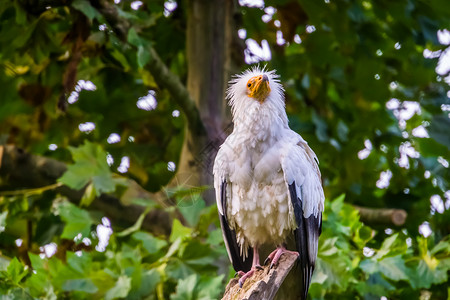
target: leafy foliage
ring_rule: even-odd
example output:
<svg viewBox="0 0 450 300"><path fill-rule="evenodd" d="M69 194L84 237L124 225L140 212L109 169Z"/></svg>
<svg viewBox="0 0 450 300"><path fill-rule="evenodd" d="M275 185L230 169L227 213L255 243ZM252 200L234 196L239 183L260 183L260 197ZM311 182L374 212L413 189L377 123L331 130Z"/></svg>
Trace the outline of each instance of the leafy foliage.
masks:
<svg viewBox="0 0 450 300"><path fill-rule="evenodd" d="M1 293L8 296L21 295L26 299L60 297L64 294L72 299L82 299L100 297L107 299L125 298L130 299L217 299L224 287L224 274L218 274L218 259L227 257L219 229L208 233L210 224L218 225L215 207L193 206L191 212L199 215L198 221L190 227L184 226L175 218L171 235L158 237L140 230L124 236L114 232L105 251L96 251L101 242L95 231L86 230L89 234L74 238L81 250L60 249L67 240L73 240L74 234L83 232L92 225L102 226L99 220L89 216L88 212L62 199L52 213L55 217L60 216L64 227L62 234L55 235L53 240L59 244L56 254L50 257L30 251L22 258L29 263L25 266L17 257L0 265ZM417 237L415 241L405 230L387 235L377 232L361 223L357 211L351 206L344 203L342 196L329 203L324 214L324 230L320 239L319 256L310 291L312 299L336 299L344 297L351 298L378 299L382 296L397 298L407 293L412 297L419 298L422 289L432 289L436 299L444 299L450 264L450 245L448 239L435 244L432 238ZM383 241L379 244L377 237Z"/></svg>
<svg viewBox="0 0 450 300"><path fill-rule="evenodd" d="M148 70L152 56L148 48L153 47L170 70L185 83L189 62L186 58L186 18L190 17L186 1L178 1L176 9L170 10L164 1L144 1L137 10L124 0L112 5L118 14L107 17L100 1L24 1L14 0L0 5L0 84L3 90L0 105L0 168L9 163L1 158L4 144L14 144L33 154L66 162L68 168L55 184L45 187L28 183L20 187L0 170L0 293L4 299L117 299L217 299L231 273L223 243L215 207L206 206L200 194L211 187L179 187L166 190L174 205L152 199L142 199L140 192L132 194L130 179L148 191L158 191L170 181L179 158L186 125L184 113ZM286 90L286 101L291 127L302 134L318 155L328 199L325 212L318 261L310 291L312 299L381 299L420 298L447 299L450 262L448 191L449 167L448 68L441 67L443 58L449 51L448 42L438 40L437 31L449 28L450 12L446 1L353 1L267 0L264 7L240 6L236 12L239 27L245 29L246 41L267 42L271 50L270 68L276 68ZM349 203L366 206L403 208L409 213L404 228L371 228L359 220L358 213ZM141 204L142 212L133 225L108 220L102 207L93 207L94 201L106 196L117 197L122 205ZM171 219L171 234L143 231L146 213L162 209ZM75 203L62 192L69 188L82 194L80 203ZM417 227L427 221L433 231L429 237L420 236ZM382 172L391 173L390 182L383 188L376 187ZM45 165L45 172L37 174L42 180L52 177L52 165ZM430 197L440 200L430 210ZM234 33L233 47L242 43ZM129 31L121 31L123 23L129 26Z"/></svg>
<svg viewBox="0 0 450 300"><path fill-rule="evenodd" d="M139 229L125 236L118 233L112 233L106 251L99 248L101 241L99 227L105 227L98 218L91 216L87 210L78 207L64 199L58 199L51 214L55 218L60 218L63 228L62 233L55 234L52 240L58 244L55 255L35 254L31 249L21 257L27 266L16 257L10 261L2 263L0 277L0 293L9 297L24 295L24 299L48 298L53 299L70 295L70 299L83 299L97 297L108 299L126 298L131 299L216 299L224 286L224 275L218 275L216 261L220 257L225 258L225 251L221 239L212 239L207 236L208 228L216 218L217 211L215 207L207 207L201 206L198 212L190 211L199 215L198 221L190 227L186 227L175 218L171 235L158 237ZM25 210L10 218L13 219L25 217ZM68 243L72 245L68 248L64 248Z"/></svg>
<svg viewBox="0 0 450 300"><path fill-rule="evenodd" d="M361 223L357 212L354 208L343 202L344 197L338 197L326 207L323 226L324 230L320 239L318 262L310 290L313 299L336 299L344 297L349 298L378 299L382 296L389 298L397 298L404 297L405 293L414 298L420 298L422 289L441 286L441 291L433 294L436 299L445 299L445 286L448 280L450 245L448 240L441 241L436 245L429 239L418 236L415 240L405 230L393 233L387 236L383 233L377 232ZM382 240L381 245L377 238Z"/></svg>

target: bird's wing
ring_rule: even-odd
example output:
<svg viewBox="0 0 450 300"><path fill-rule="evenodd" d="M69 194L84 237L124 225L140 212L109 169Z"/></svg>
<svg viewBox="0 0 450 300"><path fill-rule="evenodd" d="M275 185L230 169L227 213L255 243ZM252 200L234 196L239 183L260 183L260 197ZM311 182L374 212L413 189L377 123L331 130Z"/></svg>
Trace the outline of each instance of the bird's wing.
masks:
<svg viewBox="0 0 450 300"><path fill-rule="evenodd" d="M252 249L248 249L248 251L241 251L240 247L237 241L235 231L230 226L227 216L227 202L230 202L232 183L228 180L229 164L230 162L226 154L226 148L221 148L218 153L214 165L214 182L216 193L216 201L218 209L220 223L225 244L229 258L235 271L241 271L248 272L251 268L253 257L253 253ZM244 252L248 255L246 257L242 256Z"/></svg>
<svg viewBox="0 0 450 300"><path fill-rule="evenodd" d="M302 299L306 299L317 256L319 236L321 232L322 216L324 197L316 156L307 144L302 140L295 144L286 147L282 157L282 166L286 182L288 187L297 226L295 233L295 238L297 250L300 254L299 259L301 279Z"/></svg>

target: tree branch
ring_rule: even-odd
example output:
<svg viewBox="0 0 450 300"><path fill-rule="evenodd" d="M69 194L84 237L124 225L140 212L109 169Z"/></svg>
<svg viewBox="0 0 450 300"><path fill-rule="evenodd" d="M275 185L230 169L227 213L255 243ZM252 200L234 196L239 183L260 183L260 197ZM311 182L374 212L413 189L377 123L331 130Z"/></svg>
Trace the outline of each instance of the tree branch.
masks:
<svg viewBox="0 0 450 300"><path fill-rule="evenodd" d="M0 146L0 153L4 152L0 157L0 177L3 188L7 182L9 188L36 188L50 185L55 183L58 178L66 171L67 167L64 163L50 158L29 154L22 149L11 145ZM92 208L102 211L113 223L124 227L131 226L144 211L144 207L130 204L128 205L117 196L102 194L99 198L95 199L91 205ZM171 230L172 218L167 212L161 209L153 209L146 216L142 225L142 228L157 235L163 234L168 236ZM157 201L162 204L162 197L161 193L152 194L144 189L133 180L128 179L127 189L121 197L127 199L140 198ZM55 191L66 197L71 201L78 204L84 192L71 189L66 186L56 187Z"/></svg>
<svg viewBox="0 0 450 300"><path fill-rule="evenodd" d="M158 85L167 89L174 101L178 104L185 115L189 126L191 130L198 134L204 134L206 131L197 108L187 89L180 80L179 77L172 73L153 47L149 45L147 49L150 55L150 59L147 66ZM131 25L127 20L119 16L116 6L106 0L92 0L91 3L105 18L108 22L112 29L123 42L127 43L128 32Z"/></svg>
<svg viewBox="0 0 450 300"><path fill-rule="evenodd" d="M150 44L147 49L150 54L150 59L147 65L157 84L161 87L166 88L171 95L173 99L180 107L186 117L188 125L195 133L202 134L207 133L194 100L191 98L187 89L176 75L172 73L160 57L153 47ZM128 43L127 37L129 30L132 26L128 20L120 16L118 11L115 5L106 0L90 0L91 5L97 9L104 17L118 37L123 43ZM30 14L37 15L45 11L47 6L57 7L70 5L72 0L21 0L20 2L23 8Z"/></svg>
<svg viewBox="0 0 450 300"><path fill-rule="evenodd" d="M197 135L202 135L206 133L206 130L200 116L199 111L185 86L180 81L178 76L174 75L163 62L155 50L151 45L148 49L151 58L149 64L147 65L157 84L164 87L168 90L175 102L179 105L186 116L189 128Z"/></svg>
<svg viewBox="0 0 450 300"><path fill-rule="evenodd" d="M401 226L405 223L407 216L407 212L402 209L396 209L374 208L363 207L357 206L353 206L358 210L360 214L360 220L364 223L371 225L397 226Z"/></svg>
<svg viewBox="0 0 450 300"><path fill-rule="evenodd" d="M259 270L251 277L246 280L242 288L239 288L238 279L236 278L231 279L227 286L224 294L222 300L254 300L261 299L270 300L274 298L284 281L286 277L294 266L297 259L296 255L289 253L285 253L281 257L277 266L271 269L269 266L264 266L264 270L260 271Z"/></svg>

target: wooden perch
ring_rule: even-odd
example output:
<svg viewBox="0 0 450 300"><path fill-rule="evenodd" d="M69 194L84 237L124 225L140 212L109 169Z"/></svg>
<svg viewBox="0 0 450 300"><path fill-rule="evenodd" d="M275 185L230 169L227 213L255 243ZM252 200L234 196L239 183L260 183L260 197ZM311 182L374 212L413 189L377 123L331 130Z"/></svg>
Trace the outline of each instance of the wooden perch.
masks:
<svg viewBox="0 0 450 300"><path fill-rule="evenodd" d="M262 299L269 300L274 299L283 282L295 264L297 257L296 255L290 253L286 253L281 256L278 265L271 269L267 266L264 266L264 270L256 271L254 275L246 280L242 288L239 289L238 278L231 279L227 286L224 294L222 300L257 300ZM290 300L284 297L283 297L283 299Z"/></svg>
<svg viewBox="0 0 450 300"><path fill-rule="evenodd" d="M407 216L407 212L402 209L396 209L374 208L363 207L357 206L353 206L358 210L360 214L360 220L364 223L371 225L399 226L403 225L405 223Z"/></svg>

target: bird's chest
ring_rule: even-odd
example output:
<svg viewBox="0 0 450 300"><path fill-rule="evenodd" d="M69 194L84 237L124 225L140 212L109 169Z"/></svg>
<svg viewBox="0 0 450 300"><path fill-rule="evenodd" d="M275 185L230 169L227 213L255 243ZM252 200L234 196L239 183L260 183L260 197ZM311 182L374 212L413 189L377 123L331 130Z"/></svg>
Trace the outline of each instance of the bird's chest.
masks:
<svg viewBox="0 0 450 300"><path fill-rule="evenodd" d="M252 245L268 243L281 243L289 231L296 225L292 214L293 210L289 197L288 192L280 162L280 148L275 144L260 152L253 148L248 148L242 147L242 152L237 156L236 167L230 178L232 189L229 191L231 200L228 206L227 211L231 224L236 230L237 236L246 240Z"/></svg>

